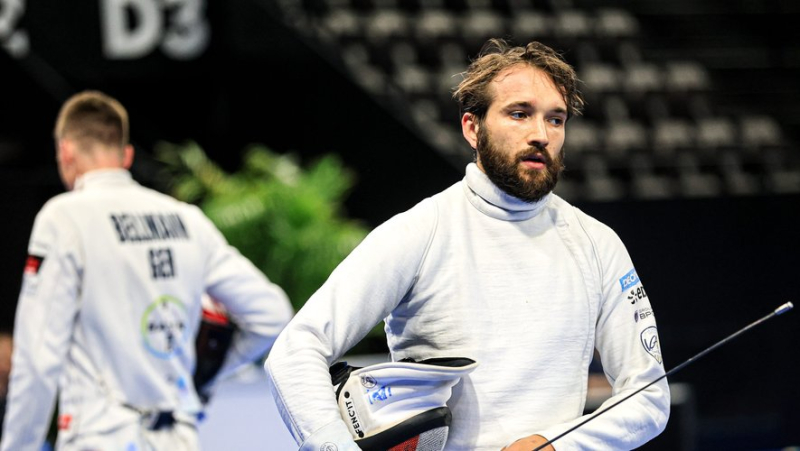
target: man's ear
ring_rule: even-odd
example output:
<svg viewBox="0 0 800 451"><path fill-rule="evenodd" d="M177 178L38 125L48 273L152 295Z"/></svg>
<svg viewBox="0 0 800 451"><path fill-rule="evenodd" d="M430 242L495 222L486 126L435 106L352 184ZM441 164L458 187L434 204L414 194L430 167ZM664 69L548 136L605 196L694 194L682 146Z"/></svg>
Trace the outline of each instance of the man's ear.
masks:
<svg viewBox="0 0 800 451"><path fill-rule="evenodd" d="M134 157L134 149L132 145L129 144L124 147L123 152L122 164L123 168L128 169L132 166L133 161Z"/></svg>
<svg viewBox="0 0 800 451"><path fill-rule="evenodd" d="M480 125L477 116L469 112L463 114L461 119L462 133L464 137L473 149L477 149L478 133Z"/></svg>
<svg viewBox="0 0 800 451"><path fill-rule="evenodd" d="M75 180L78 174L77 149L74 141L64 138L56 140L56 157L59 175L66 189L73 190Z"/></svg>
<svg viewBox="0 0 800 451"><path fill-rule="evenodd" d="M61 165L70 166L74 164L75 156L75 147L73 142L65 138L61 138L56 141L56 154L57 160Z"/></svg>

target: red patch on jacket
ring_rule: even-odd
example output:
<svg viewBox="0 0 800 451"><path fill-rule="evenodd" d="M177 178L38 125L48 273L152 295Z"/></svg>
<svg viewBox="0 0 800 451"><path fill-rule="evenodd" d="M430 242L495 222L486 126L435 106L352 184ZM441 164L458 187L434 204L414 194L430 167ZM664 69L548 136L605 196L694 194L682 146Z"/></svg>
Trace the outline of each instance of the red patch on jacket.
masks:
<svg viewBox="0 0 800 451"><path fill-rule="evenodd" d="M24 274L32 275L36 275L39 271L45 257L33 255L28 255L24 268Z"/></svg>
<svg viewBox="0 0 800 451"><path fill-rule="evenodd" d="M63 415L59 415L57 424L58 430L65 430L69 429L70 425L71 425L72 417L70 414L61 414Z"/></svg>

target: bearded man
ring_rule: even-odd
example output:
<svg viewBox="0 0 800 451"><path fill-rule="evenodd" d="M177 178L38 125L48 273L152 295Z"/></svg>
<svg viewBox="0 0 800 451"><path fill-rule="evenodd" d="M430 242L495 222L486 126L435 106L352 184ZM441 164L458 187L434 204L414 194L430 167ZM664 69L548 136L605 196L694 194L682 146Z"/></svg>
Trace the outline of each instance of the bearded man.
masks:
<svg viewBox="0 0 800 451"><path fill-rule="evenodd" d="M349 255L302 308L279 337L265 365L281 415L302 450L358 450L358 438L342 418L327 369L383 319L393 362L463 357L477 361L477 368L462 376L446 401L452 417L444 450L532 450L582 422L587 390L588 369L596 348L613 391L608 406L664 374L654 315L634 322L637 311L651 308L627 251L616 233L552 193L563 167L563 147L569 117L580 114L583 104L575 71L552 49L535 41L522 47L492 38L469 67L454 94L462 109L462 134L476 152L463 180L380 225ZM665 429L670 403L667 381L663 380L543 449L632 449L642 445ZM391 401L391 390L383 390L380 402Z"/></svg>

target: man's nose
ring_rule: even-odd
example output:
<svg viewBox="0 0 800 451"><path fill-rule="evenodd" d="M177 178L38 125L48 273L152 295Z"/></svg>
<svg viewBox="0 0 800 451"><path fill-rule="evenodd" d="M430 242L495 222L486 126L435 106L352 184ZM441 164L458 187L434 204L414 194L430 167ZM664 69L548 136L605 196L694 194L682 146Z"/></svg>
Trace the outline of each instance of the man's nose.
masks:
<svg viewBox="0 0 800 451"><path fill-rule="evenodd" d="M531 121L530 129L528 130L528 134L526 138L527 144L534 147L545 148L549 142L546 124L543 120Z"/></svg>

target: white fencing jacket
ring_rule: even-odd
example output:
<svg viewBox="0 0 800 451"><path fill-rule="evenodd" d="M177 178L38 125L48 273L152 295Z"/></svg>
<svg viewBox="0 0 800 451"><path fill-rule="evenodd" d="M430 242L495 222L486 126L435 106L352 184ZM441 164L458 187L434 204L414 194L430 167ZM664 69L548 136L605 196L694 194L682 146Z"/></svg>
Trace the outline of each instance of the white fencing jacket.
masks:
<svg viewBox="0 0 800 451"><path fill-rule="evenodd" d="M10 388L2 442L2 450L40 450L51 418L56 394L59 390L59 441L69 441L70 436L111 433L127 424L140 421L139 411L173 411L185 420L201 409L192 381L195 359L194 340L201 317L201 296L205 293L223 303L240 328L218 378L262 356L294 313L283 290L274 285L229 244L198 208L138 185L126 170L100 170L87 173L77 181L75 190L55 197L46 203L35 219L16 316Z"/></svg>
<svg viewBox="0 0 800 451"><path fill-rule="evenodd" d="M454 417L446 450L498 450L522 437L537 433L551 439L584 419L588 369L595 349L599 350L606 375L613 387L613 396L606 406L664 374L655 319L648 299L623 243L612 230L552 194L532 205L501 192L474 164L468 165L465 179L379 226L347 257L298 313L278 339L265 365L278 407L287 426L303 450L321 449L324 444L335 444L340 451L357 449L341 419L327 369L383 318L392 359L447 357L469 357L480 365L456 386L448 403ZM666 378L556 442L556 449L628 449L638 447L664 430L669 413L669 394Z"/></svg>

